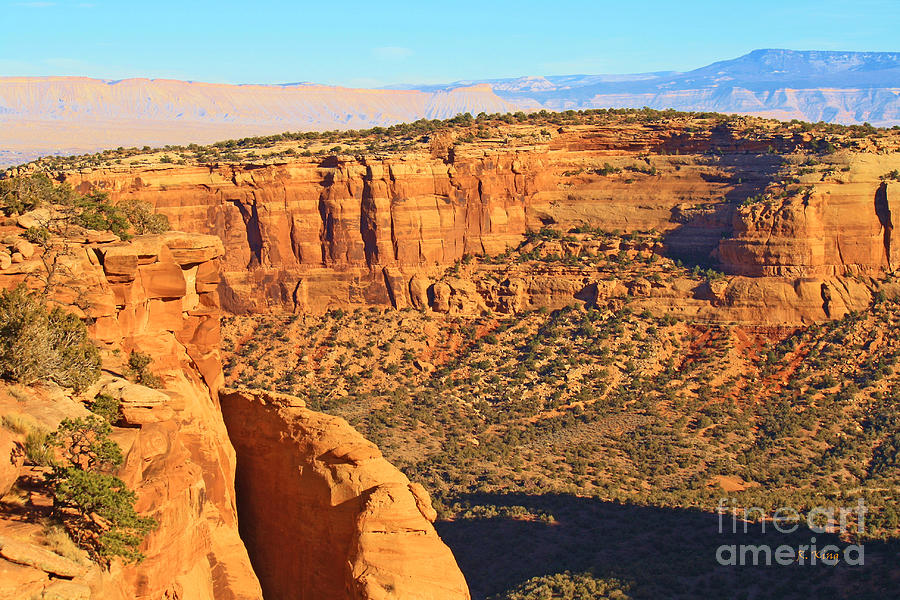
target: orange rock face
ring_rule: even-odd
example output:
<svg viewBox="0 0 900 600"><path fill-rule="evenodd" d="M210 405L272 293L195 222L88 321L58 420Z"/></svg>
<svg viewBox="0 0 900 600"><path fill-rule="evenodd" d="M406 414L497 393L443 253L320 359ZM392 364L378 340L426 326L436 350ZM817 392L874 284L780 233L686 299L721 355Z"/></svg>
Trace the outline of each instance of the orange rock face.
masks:
<svg viewBox="0 0 900 600"><path fill-rule="evenodd" d="M237 491L244 538L268 600L307 598L328 600L401 598L419 600L468 600L467 585L449 549L440 540L431 523L436 517L425 489L411 482L384 459L379 450L341 419L305 409L303 400L285 395L243 390L225 390L221 396L223 414L238 455Z"/></svg>
<svg viewBox="0 0 900 600"><path fill-rule="evenodd" d="M576 126L555 132L549 142L518 147L514 140L459 145L445 158L414 152L379 158L335 157L253 165L121 167L64 175L78 189L105 189L116 199L136 198L152 202L180 229L215 235L225 243L223 306L234 312L277 310L311 311L356 304L417 305L427 297L443 304L443 289L429 289L428 277L468 254L496 254L521 242L523 232L549 226L560 229L586 225L612 231L654 231L664 234L666 254L693 262L716 265L728 273L751 277L764 286L794 285L796 281L881 273L895 265L897 249L885 250L885 224L897 202L891 185L881 193L880 213L874 209L881 175L900 166L898 155L843 151L833 159L847 168L800 176L798 181L813 188L809 194L759 206L741 206L744 199L763 192L791 162L804 161L802 134L775 133L749 138L727 127L696 131L677 122L670 125ZM776 309L798 321L805 300L786 297Z"/></svg>
<svg viewBox="0 0 900 600"><path fill-rule="evenodd" d="M24 460L23 440L13 432L5 428L0 427L0 498L8 492L19 476Z"/></svg>
<svg viewBox="0 0 900 600"><path fill-rule="evenodd" d="M252 600L261 598L261 590L238 532L233 483L235 459L218 407L217 391L222 381L218 344L219 312L202 298L216 292L207 289L223 250L218 237L173 233L135 238L129 242L85 243L69 240L64 254L67 267L50 295L56 302L91 317L90 333L101 347L106 367L123 373L121 364L133 349L153 357L152 370L164 381L160 391L129 384L134 391L124 393L123 416L134 428L116 433L126 459L119 475L138 493L137 511L155 518L160 526L148 536L141 550L147 559L129 566L114 565L110 572L96 572L82 584L89 586L95 599L138 599L179 598ZM40 252L0 273L0 287L10 287L24 281L27 286L42 286ZM82 404L61 396L56 404L68 403L84 412ZM156 402L142 401L135 393L155 394ZM61 415L44 422L50 430L57 425ZM8 467L0 469L5 487ZM35 412L26 405L12 410ZM85 394L88 399L100 389L96 387ZM0 434L3 450L6 446L5 434Z"/></svg>
<svg viewBox="0 0 900 600"><path fill-rule="evenodd" d="M858 158L857 170L838 182L816 183L812 194L806 197L796 197L766 205L758 205L739 209L735 212L733 235L719 244L719 257L728 271L751 276L789 276L800 277L869 274L883 273L897 266L898 248L891 244L892 230L892 214L900 214L900 186L878 181L877 175L895 163L878 156Z"/></svg>

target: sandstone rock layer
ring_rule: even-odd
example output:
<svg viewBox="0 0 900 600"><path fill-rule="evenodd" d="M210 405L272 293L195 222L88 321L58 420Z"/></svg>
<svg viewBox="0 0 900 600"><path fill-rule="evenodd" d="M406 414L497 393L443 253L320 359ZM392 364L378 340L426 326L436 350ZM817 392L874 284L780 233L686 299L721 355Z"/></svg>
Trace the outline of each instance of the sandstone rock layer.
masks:
<svg viewBox="0 0 900 600"><path fill-rule="evenodd" d="M125 566L114 562L110 571L94 569L77 584L89 586L94 599L125 600L190 599L205 600L260 600L261 591L238 531L233 482L236 458L219 411L216 393L222 381L218 335L219 314L216 284L223 247L217 237L174 233L138 237L128 243L88 232L61 240L0 272L0 287L6 288L21 284L48 292L52 301L89 320L89 332L101 351L107 371L96 385L78 397L58 388L51 396L35 387L18 393L21 400L0 405L0 412L22 412L52 431L63 417L87 414L82 402L100 392L123 396L123 419L129 427L116 430L115 437L126 459L118 475L138 494L136 510L157 520L160 526L148 535L141 549L146 558L142 562ZM152 370L162 380L161 390L151 390L122 380L129 352L140 351L153 357ZM62 597L65 586L46 579L46 573L60 574L37 563L32 569L41 573L17 572L23 584L33 578L43 582L45 597ZM52 286L46 288L47 276L41 253L53 252L62 266ZM19 239L22 229L13 227L3 232L10 240ZM15 467L18 454L15 450L9 455ZM16 548L15 540L3 547ZM6 478L6 464L0 472Z"/></svg>
<svg viewBox="0 0 900 600"><path fill-rule="evenodd" d="M307 599L330 600L401 598L405 600L468 600L468 587L449 549L442 543L431 523L436 517L425 489L414 484L383 458L379 450L340 418L307 410L302 400L285 395L247 390L223 390L220 403L238 457L237 488L242 531L267 600Z"/></svg>
<svg viewBox="0 0 900 600"><path fill-rule="evenodd" d="M364 157L337 156L243 165L115 167L62 175L81 190L103 189L115 199L142 199L152 202L180 229L215 235L225 243L223 306L235 312L279 310L320 311L332 306L390 304L398 307L423 305L422 298L440 296L443 290L431 288L435 275L467 254L497 254L521 242L524 232L548 226L563 230L581 225L621 232L654 232L664 235L664 253L691 263L717 266L727 273L756 279L754 285L767 289L763 308L801 322L808 313L777 289L816 279L877 276L893 268L897 260L889 214L898 214L896 183L882 186L881 176L900 166L900 155L846 149L828 159L833 165L795 179L811 188L808 194L750 207L742 204L784 178L785 165L806 161L808 135L778 131L753 136L727 126L699 129L674 120L671 124L563 127L542 144L517 143L513 137L457 146L444 157L420 152ZM740 301L731 308L739 320L755 321L760 312L742 310Z"/></svg>

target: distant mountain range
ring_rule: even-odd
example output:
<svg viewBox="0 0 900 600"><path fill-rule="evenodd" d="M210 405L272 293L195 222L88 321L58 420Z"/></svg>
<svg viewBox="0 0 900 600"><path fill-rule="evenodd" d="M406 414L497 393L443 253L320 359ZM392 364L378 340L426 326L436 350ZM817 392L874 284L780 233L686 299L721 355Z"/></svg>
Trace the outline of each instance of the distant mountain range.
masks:
<svg viewBox="0 0 900 600"><path fill-rule="evenodd" d="M134 79L111 81L70 77L0 78L0 165L23 162L41 155L80 153L121 146L205 143L227 138L301 130L371 127L424 118L446 118L462 112L494 112L648 106L653 108L754 114L785 119L821 120L846 124L868 122L879 127L900 124L900 53L769 50L757 50L736 59L718 62L689 72L663 72L623 75L540 76L459 82L437 86L404 85L375 90L343 88L310 84L262 85L232 85L162 80Z"/></svg>
<svg viewBox="0 0 900 600"><path fill-rule="evenodd" d="M664 72L628 75L589 75L557 76L461 82L455 85L488 84L500 98L519 106L557 110L614 107L643 107L761 114L781 118L836 122L846 124L868 122L877 126L900 124L900 53L880 53L774 50L757 50L736 59L722 61L688 72ZM452 90L452 86L413 86L422 91Z"/></svg>

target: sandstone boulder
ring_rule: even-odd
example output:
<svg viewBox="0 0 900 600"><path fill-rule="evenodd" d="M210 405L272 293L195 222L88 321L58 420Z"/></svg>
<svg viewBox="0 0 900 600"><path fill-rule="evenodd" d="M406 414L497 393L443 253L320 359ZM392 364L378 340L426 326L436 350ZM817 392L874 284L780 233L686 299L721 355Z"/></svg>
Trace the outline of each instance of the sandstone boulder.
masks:
<svg viewBox="0 0 900 600"><path fill-rule="evenodd" d="M417 309L421 310L428 307L428 289L430 285L430 281L422 275L417 273L410 279L409 286L409 292L412 306Z"/></svg>
<svg viewBox="0 0 900 600"><path fill-rule="evenodd" d="M450 285L444 282L437 282L431 286L433 300L432 305L432 309L436 312L446 313L450 312L450 297L452 291Z"/></svg>
<svg viewBox="0 0 900 600"><path fill-rule="evenodd" d="M28 241L23 239L20 239L15 242L13 246L17 252L18 252L22 255L24 259L30 259L35 253L35 245Z"/></svg>
<svg viewBox="0 0 900 600"><path fill-rule="evenodd" d="M113 378L100 387L100 392L119 400L122 420L129 425L139 425L162 422L171 420L174 415L173 402L169 395L163 392L119 378Z"/></svg>

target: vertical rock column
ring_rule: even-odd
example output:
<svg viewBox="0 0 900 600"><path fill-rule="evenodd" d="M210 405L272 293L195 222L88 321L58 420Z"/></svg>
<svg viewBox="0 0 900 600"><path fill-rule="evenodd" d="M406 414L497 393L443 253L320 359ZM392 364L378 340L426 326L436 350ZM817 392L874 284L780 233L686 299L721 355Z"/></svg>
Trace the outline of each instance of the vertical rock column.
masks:
<svg viewBox="0 0 900 600"><path fill-rule="evenodd" d="M468 587L449 548L440 540L432 524L436 514L423 487L411 482L385 459L375 445L365 439L342 419L308 410L301 399L280 394L245 390L224 390L220 397L224 418L238 457L236 484L241 531L267 600L368 600L396 598L407 600L469 600Z"/></svg>

